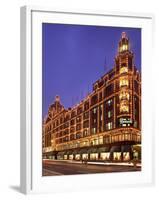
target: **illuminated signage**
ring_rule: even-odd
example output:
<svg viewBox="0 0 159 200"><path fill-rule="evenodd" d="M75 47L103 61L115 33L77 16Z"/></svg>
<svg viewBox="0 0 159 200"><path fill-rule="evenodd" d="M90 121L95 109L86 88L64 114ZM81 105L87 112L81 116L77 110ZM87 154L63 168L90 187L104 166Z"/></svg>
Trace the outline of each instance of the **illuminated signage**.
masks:
<svg viewBox="0 0 159 200"><path fill-rule="evenodd" d="M120 124L132 124L132 119L128 118L120 118Z"/></svg>

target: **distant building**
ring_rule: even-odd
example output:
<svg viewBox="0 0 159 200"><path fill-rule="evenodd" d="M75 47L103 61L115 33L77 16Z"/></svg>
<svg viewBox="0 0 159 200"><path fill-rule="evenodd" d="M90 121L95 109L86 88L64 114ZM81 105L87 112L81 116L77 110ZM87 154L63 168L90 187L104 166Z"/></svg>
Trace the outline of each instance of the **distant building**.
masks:
<svg viewBox="0 0 159 200"><path fill-rule="evenodd" d="M141 159L141 150L140 152L141 144L141 77L140 73L135 66L133 59L134 55L130 49L129 40L123 31L118 47L118 53L115 58L115 64L112 69L93 84L93 91L87 96L77 105L71 108L67 109L61 104L59 95L55 97L55 102L49 107L47 116L43 123L43 158L58 159L72 159L81 160L79 159L98 160L125 161L135 158Z"/></svg>

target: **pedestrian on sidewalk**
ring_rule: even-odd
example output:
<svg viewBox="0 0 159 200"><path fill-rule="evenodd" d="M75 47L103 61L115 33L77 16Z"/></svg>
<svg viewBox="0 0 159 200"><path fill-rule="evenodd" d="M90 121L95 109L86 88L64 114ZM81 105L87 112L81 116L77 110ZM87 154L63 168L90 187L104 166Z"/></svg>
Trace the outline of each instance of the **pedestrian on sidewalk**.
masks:
<svg viewBox="0 0 159 200"><path fill-rule="evenodd" d="M87 158L85 158L85 162L84 162L86 166L87 164Z"/></svg>

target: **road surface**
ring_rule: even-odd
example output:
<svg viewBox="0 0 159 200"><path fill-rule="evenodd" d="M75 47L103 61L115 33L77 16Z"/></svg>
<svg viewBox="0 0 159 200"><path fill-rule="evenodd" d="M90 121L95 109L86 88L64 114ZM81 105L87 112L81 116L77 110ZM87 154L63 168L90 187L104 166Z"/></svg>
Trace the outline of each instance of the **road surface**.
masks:
<svg viewBox="0 0 159 200"><path fill-rule="evenodd" d="M44 160L43 163L43 176L49 176L66 175L85 174L101 173L120 172L140 171L141 171L141 167L126 166L118 165L108 165L90 164L83 164L80 162L62 161L48 160Z"/></svg>

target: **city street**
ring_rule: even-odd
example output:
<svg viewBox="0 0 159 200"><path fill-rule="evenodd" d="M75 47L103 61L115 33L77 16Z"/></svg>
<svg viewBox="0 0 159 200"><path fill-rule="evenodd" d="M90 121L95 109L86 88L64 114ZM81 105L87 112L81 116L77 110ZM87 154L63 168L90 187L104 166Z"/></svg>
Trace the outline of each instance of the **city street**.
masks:
<svg viewBox="0 0 159 200"><path fill-rule="evenodd" d="M91 163L85 164L80 162L62 161L48 160L44 160L43 163L43 176L67 175L84 174L101 173L120 172L141 171L141 167L137 166L137 167L125 165L113 165L95 164Z"/></svg>

